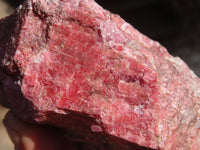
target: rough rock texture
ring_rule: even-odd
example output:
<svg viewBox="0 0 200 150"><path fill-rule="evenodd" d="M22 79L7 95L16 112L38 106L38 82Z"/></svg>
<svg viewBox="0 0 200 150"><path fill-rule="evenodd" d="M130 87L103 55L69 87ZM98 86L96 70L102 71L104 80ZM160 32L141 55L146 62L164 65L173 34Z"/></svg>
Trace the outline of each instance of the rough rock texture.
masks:
<svg viewBox="0 0 200 150"><path fill-rule="evenodd" d="M35 121L38 123L45 123L64 128L68 140L78 145L77 149L145 149L131 143L155 149L177 149L198 150L200 146L200 81L196 76L187 66L183 61L168 54L167 50L157 42L151 40L140 33L118 16L103 9L92 0L28 0L21 6L17 10L14 14L0 21L0 89L4 90L1 94L0 101L17 113L20 118L29 121ZM7 100L3 99L6 95Z"/></svg>

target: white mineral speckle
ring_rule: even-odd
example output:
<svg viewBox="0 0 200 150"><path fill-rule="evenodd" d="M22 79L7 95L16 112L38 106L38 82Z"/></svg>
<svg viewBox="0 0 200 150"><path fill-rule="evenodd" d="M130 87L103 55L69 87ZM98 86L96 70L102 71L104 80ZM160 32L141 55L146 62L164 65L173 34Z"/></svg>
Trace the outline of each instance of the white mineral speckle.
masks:
<svg viewBox="0 0 200 150"><path fill-rule="evenodd" d="M158 127L159 133L161 133L163 129L163 125L160 123L159 122Z"/></svg>
<svg viewBox="0 0 200 150"><path fill-rule="evenodd" d="M21 85L21 81L19 80L18 79L17 83L20 87Z"/></svg>
<svg viewBox="0 0 200 150"><path fill-rule="evenodd" d="M3 64L6 66L9 66L10 64L10 62L8 60L7 62Z"/></svg>
<svg viewBox="0 0 200 150"><path fill-rule="evenodd" d="M126 30L129 25L129 24L125 22L125 24L124 22L121 26L121 29L124 31L128 31Z"/></svg>
<svg viewBox="0 0 200 150"><path fill-rule="evenodd" d="M20 50L17 50L15 53L15 55L21 55L22 54Z"/></svg>
<svg viewBox="0 0 200 150"><path fill-rule="evenodd" d="M156 41L155 44L156 47L159 47L160 45L160 43Z"/></svg>
<svg viewBox="0 0 200 150"><path fill-rule="evenodd" d="M35 0L31 1L28 1L28 6L29 8L27 9L32 10L32 1L34 3Z"/></svg>
<svg viewBox="0 0 200 150"><path fill-rule="evenodd" d="M154 43L151 39L150 41L150 45L153 46L154 44Z"/></svg>
<svg viewBox="0 0 200 150"><path fill-rule="evenodd" d="M42 61L41 57L35 57L34 62L36 63L40 63Z"/></svg>
<svg viewBox="0 0 200 150"><path fill-rule="evenodd" d="M139 39L141 43L143 39L142 35L139 35Z"/></svg>
<svg viewBox="0 0 200 150"><path fill-rule="evenodd" d="M182 71L181 72L182 68L186 65L185 64L179 57L167 57L167 60L171 62L176 69L177 71L181 73Z"/></svg>
<svg viewBox="0 0 200 150"><path fill-rule="evenodd" d="M17 8L22 9L22 4Z"/></svg>
<svg viewBox="0 0 200 150"><path fill-rule="evenodd" d="M199 108L197 112L198 114L199 116L200 114L200 110Z"/></svg>
<svg viewBox="0 0 200 150"><path fill-rule="evenodd" d="M200 86L199 88L194 90L194 97L199 97L200 99Z"/></svg>
<svg viewBox="0 0 200 150"><path fill-rule="evenodd" d="M79 7L80 1L81 0L76 0L74 4L74 7Z"/></svg>
<svg viewBox="0 0 200 150"><path fill-rule="evenodd" d="M48 50L44 49L40 51L34 58L34 62L37 63L41 63L42 62L44 58L43 53L44 53Z"/></svg>
<svg viewBox="0 0 200 150"><path fill-rule="evenodd" d="M128 56L132 56L131 50L130 49L125 47L124 49L124 53Z"/></svg>
<svg viewBox="0 0 200 150"><path fill-rule="evenodd" d="M196 122L194 126L194 127L199 128L200 128L200 118L198 117Z"/></svg>
<svg viewBox="0 0 200 150"><path fill-rule="evenodd" d="M91 130L94 132L102 132L103 130L99 125L93 124L91 126Z"/></svg>
<svg viewBox="0 0 200 150"><path fill-rule="evenodd" d="M144 114L144 105L139 105L135 107L134 110L135 113L140 115Z"/></svg>
<svg viewBox="0 0 200 150"><path fill-rule="evenodd" d="M130 62L126 61L125 66L125 68L129 69L130 67Z"/></svg>

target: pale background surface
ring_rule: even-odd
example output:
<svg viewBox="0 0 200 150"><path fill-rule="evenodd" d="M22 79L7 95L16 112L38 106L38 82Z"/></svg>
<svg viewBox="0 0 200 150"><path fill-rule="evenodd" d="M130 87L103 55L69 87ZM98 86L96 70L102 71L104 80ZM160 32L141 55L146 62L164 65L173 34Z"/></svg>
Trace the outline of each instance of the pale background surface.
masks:
<svg viewBox="0 0 200 150"><path fill-rule="evenodd" d="M2 119L3 119L5 115L8 110L9 109L6 109L0 106L0 121L1 119L0 126L0 150L14 150L14 147L9 138L7 134L4 125L3 127Z"/></svg>

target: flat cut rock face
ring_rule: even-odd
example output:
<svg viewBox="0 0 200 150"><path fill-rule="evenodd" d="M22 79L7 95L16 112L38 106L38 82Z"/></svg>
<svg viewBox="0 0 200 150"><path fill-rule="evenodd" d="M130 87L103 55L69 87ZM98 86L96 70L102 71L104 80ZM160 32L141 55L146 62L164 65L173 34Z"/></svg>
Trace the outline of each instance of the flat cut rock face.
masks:
<svg viewBox="0 0 200 150"><path fill-rule="evenodd" d="M83 138L84 143L93 143L92 149L97 149L99 146L106 149L105 145L110 146L108 149L133 149L135 145L139 149L146 149L130 143L135 143L139 145L155 149L185 149L198 150L200 146L200 81L196 76L187 66L183 61L168 54L167 50L158 43L144 36L118 16L103 9L92 0L46 0L42 1L36 0L28 0L23 5L18 8L14 14L0 21L0 60L1 65L0 76L0 89L4 89L0 102L5 95L8 99L2 103L15 111L20 118L29 121L35 121L38 123L45 123L64 128L67 135L77 138Z"/></svg>

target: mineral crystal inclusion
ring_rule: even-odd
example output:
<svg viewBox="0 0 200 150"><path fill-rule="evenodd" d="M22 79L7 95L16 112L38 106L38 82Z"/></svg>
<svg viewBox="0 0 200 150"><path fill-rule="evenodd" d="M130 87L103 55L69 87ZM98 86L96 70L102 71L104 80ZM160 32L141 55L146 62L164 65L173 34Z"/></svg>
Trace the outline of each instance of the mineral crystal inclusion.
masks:
<svg viewBox="0 0 200 150"><path fill-rule="evenodd" d="M101 133L114 136L124 140L144 146L157 149L185 149L198 150L200 145L199 120L200 81L179 58L175 58L168 54L167 50L158 43L148 38L140 33L118 16L111 13L103 9L92 0L67 0L63 1L59 0L51 1L28 0L16 13L20 15L17 21L22 20L18 37L18 43L14 54L13 59L20 71L20 76L22 76L20 88L25 98L32 103L30 105L34 110L35 114L34 118L30 118L40 123L47 123L71 130L90 135ZM17 111L21 111L18 103L9 100L12 109L19 107ZM65 115L66 120L61 121L60 115ZM3 62L0 66L6 66ZM19 14L25 10L24 14ZM79 120L82 124L78 124Z"/></svg>

